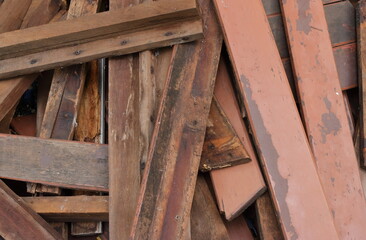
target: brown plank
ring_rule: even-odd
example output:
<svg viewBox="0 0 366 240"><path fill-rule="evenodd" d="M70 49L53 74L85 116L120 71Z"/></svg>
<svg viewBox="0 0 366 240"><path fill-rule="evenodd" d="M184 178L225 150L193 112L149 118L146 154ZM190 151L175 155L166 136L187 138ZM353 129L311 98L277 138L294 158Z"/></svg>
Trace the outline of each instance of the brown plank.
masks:
<svg viewBox="0 0 366 240"><path fill-rule="evenodd" d="M113 11L109 11L59 22L55 22L45 25L0 34L0 50L2 53L0 59L10 58L25 55L58 47L77 44L97 39L106 38L121 35L121 33L133 32L139 29L147 29L161 24L182 21L192 19L198 19L199 15L195 1L191 0L177 0L173 6L166 0L160 1L154 1Z"/></svg>
<svg viewBox="0 0 366 240"><path fill-rule="evenodd" d="M50 90L51 83L52 81L53 71L47 71L43 73L42 73L40 77L38 79L37 98L37 102L36 123L36 131L38 137L39 135L43 119L45 114L45 110L47 105L48 97Z"/></svg>
<svg viewBox="0 0 366 240"><path fill-rule="evenodd" d="M11 133L10 127L10 123L11 123L18 104L15 104L15 105L7 114L0 122L0 133L4 133L9 134Z"/></svg>
<svg viewBox="0 0 366 240"><path fill-rule="evenodd" d="M366 219L366 203L363 195L358 166L344 101L335 63L323 8L320 0L316 1L300 0L300 4L289 2L281 1L284 16L286 20L286 31L291 50L292 60L298 90L298 96L301 101L301 109L311 148L313 152L321 183L334 220L334 224L341 239L349 238L362 239L366 234L366 229L362 226Z"/></svg>
<svg viewBox="0 0 366 240"><path fill-rule="evenodd" d="M271 199L269 193L265 193L260 197L256 200L255 204L257 220L258 230L260 238L260 239L267 240L284 240L284 237L281 230L275 211L272 200Z"/></svg>
<svg viewBox="0 0 366 240"><path fill-rule="evenodd" d="M0 29L0 33L3 33L19 29L26 14L32 2L32 0L27 0L21 3L20 5L15 1L5 1L5 3L1 5L0 10L0 20L1 24Z"/></svg>
<svg viewBox="0 0 366 240"><path fill-rule="evenodd" d="M55 197L24 197L22 198L28 205L31 209L39 214L44 218L49 221L75 222L76 221L89 221L93 220L102 221L108 221L108 196L57 196Z"/></svg>
<svg viewBox="0 0 366 240"><path fill-rule="evenodd" d="M62 239L53 228L30 208L27 205L23 200L19 197L5 184L0 180L0 199L2 203L2 207L0 209L0 235L7 240L13 240L42 239L46 240L55 239Z"/></svg>
<svg viewBox="0 0 366 240"><path fill-rule="evenodd" d="M254 240L254 238L243 216L238 216L238 217L229 222L226 221L225 224L230 237L230 240Z"/></svg>
<svg viewBox="0 0 366 240"><path fill-rule="evenodd" d="M21 116L13 118L11 125L12 128L17 134L27 136L36 136L36 116L35 114L31 114L29 115Z"/></svg>
<svg viewBox="0 0 366 240"><path fill-rule="evenodd" d="M240 139L233 128L222 108L214 97L212 101L207 124L205 139L202 152L200 164L200 171L209 171L216 169L224 168L249 162L250 158Z"/></svg>
<svg viewBox="0 0 366 240"><path fill-rule="evenodd" d="M112 38L108 38L99 40L94 39L90 42L72 45L40 52L23 56L8 59L0 60L2 67L0 70L0 78L7 78L51 69L90 61L98 58L116 56L162 47L169 46L180 43L189 42L198 39L202 37L202 24L199 18L194 20L172 22L162 26L158 25L150 29L137 29L132 33L125 33ZM145 36L149 36L148 40Z"/></svg>
<svg viewBox="0 0 366 240"><path fill-rule="evenodd" d="M251 0L247 2L237 1L228 3L223 1L215 0L215 4L224 33L225 40L234 69L235 77L247 114L253 133L255 143L260 150L259 155L262 161L263 169L268 181L268 185L275 202L275 206L281 221L281 227L287 239L338 239L337 233L334 227L332 218L319 180L310 148L287 80L286 75L260 0ZM301 205L302 214L298 214L298 210ZM307 181L303 181L306 176Z"/></svg>
<svg viewBox="0 0 366 240"><path fill-rule="evenodd" d="M140 156L139 141L140 131L138 109L139 102L138 59L132 55L109 59L108 102L108 133L109 155L109 185L110 189L109 200L109 205L110 239L128 239L133 219L138 197L138 193L140 185ZM110 0L110 9L114 10L127 7L138 3L137 1L131 0L126 1L120 0ZM120 187L128 185L128 188Z"/></svg>
<svg viewBox="0 0 366 240"><path fill-rule="evenodd" d="M49 185L70 188L103 191L108 191L108 149L107 145L103 145L71 141L53 140L19 136L0 134L0 144L1 162L0 177L10 179L41 183Z"/></svg>
<svg viewBox="0 0 366 240"><path fill-rule="evenodd" d="M191 212L191 239L194 240L210 239L213 240L230 240L229 234L222 219L218 210L214 199L203 176L198 175L193 200Z"/></svg>
<svg viewBox="0 0 366 240"><path fill-rule="evenodd" d="M357 7L357 41L358 47L357 51L358 61L358 81L360 85L360 92L359 96L360 100L359 100L361 112L360 131L360 159L361 167L365 168L366 164L366 153L365 148L366 144L366 129L365 125L366 121L366 105L365 101L366 97L366 76L365 72L366 66L366 61L364 57L365 55L365 44L364 42L366 38L365 24L366 6L366 1L360 1Z"/></svg>
<svg viewBox="0 0 366 240"><path fill-rule="evenodd" d="M144 176L135 219L132 230L131 239L183 239L188 226L190 209L193 197L194 184L198 170L204 135L209 110L222 42L221 36L216 21L212 5L207 1L199 1L200 8L202 13L204 25L208 26L204 31L207 40L193 43L178 45L171 65L167 92L161 106L157 120L158 124L154 131L153 138L155 142L151 147L154 151L149 155ZM165 209L162 212L156 209Z"/></svg>
<svg viewBox="0 0 366 240"><path fill-rule="evenodd" d="M232 167L225 169L210 171L211 178L215 192L218 206L221 212L225 214L226 219L231 220L240 214L265 190L265 183L260 169L258 164L259 164L246 127L241 116L240 110L231 81L231 78L229 74L227 63L224 58L221 58L218 71L217 76L214 94L221 106L246 149L252 161L245 164ZM237 183L245 183L245 187L242 187L242 185Z"/></svg>

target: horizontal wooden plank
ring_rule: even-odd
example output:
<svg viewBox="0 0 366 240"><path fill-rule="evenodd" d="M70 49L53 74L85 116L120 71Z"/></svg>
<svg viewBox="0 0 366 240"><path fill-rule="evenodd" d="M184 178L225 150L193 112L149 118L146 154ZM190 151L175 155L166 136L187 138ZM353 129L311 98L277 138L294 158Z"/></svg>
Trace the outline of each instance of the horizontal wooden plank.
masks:
<svg viewBox="0 0 366 240"><path fill-rule="evenodd" d="M32 209L39 214L44 218L49 221L65 221L70 222L91 220L102 221L108 221L108 196L88 196L82 195L80 196L73 196L39 197L25 197L21 198L28 204L28 206Z"/></svg>
<svg viewBox="0 0 366 240"><path fill-rule="evenodd" d="M111 38L98 40L73 46L64 47L45 51L24 56L7 59L0 61L0 78L7 78L60 67L76 64L93 60L98 58L122 55L171 45L193 41L202 37L202 25L201 20L191 20L187 21L160 26L156 28L138 31Z"/></svg>
<svg viewBox="0 0 366 240"><path fill-rule="evenodd" d="M97 39L108 38L126 33L134 32L138 29L147 29L161 25L165 23L172 23L192 19L199 19L199 14L195 0L179 0L175 1L173 6L168 0L162 0L160 1L154 1L113 11L109 11L85 16L60 22L56 22L45 25L0 34L0 50L1 54L0 59L15 57L58 47L82 43Z"/></svg>
<svg viewBox="0 0 366 240"><path fill-rule="evenodd" d="M107 145L69 141L44 139L29 137L1 134L0 137L0 177L2 178L41 183L49 185L68 188L83 189L102 191L108 191L108 150Z"/></svg>

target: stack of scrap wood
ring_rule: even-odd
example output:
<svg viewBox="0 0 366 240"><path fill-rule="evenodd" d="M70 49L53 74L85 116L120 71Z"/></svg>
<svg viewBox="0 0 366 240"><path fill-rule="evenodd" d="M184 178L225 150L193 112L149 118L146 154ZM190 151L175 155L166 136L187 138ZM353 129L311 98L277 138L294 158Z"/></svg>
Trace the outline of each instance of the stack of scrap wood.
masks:
<svg viewBox="0 0 366 240"><path fill-rule="evenodd" d="M308 240L365 239L366 205L364 193L366 180L366 107L366 1L314 0L25 0L0 0L0 239L11 240L47 239L180 240L255 240L303 239Z"/></svg>

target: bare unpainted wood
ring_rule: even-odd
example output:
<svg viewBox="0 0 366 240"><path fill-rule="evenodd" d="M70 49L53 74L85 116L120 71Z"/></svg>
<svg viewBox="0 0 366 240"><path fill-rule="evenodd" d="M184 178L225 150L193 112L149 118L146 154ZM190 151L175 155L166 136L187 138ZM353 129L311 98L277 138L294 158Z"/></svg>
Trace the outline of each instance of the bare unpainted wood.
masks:
<svg viewBox="0 0 366 240"><path fill-rule="evenodd" d="M350 129L351 135L353 139L353 137L355 133L355 122L353 118L352 111L348 95L347 91L342 91L342 94L346 110L347 117L349 128L350 126Z"/></svg>
<svg viewBox="0 0 366 240"><path fill-rule="evenodd" d="M108 127L109 161L109 185L110 189L109 200L109 205L110 239L128 239L138 198L140 183L140 145L139 138L140 134L139 117L139 87L138 60L136 55L129 55L116 58L109 59L108 102ZM110 0L110 9L115 10L137 4L139 2L132 0L125 1L121 0ZM128 186L128 188L121 188L121 186Z"/></svg>
<svg viewBox="0 0 366 240"><path fill-rule="evenodd" d="M274 207L271 199L269 193L265 193L256 200L255 204L257 220L258 230L260 238L264 240L284 240L284 237L281 230L278 220L276 216Z"/></svg>
<svg viewBox="0 0 366 240"><path fill-rule="evenodd" d="M3 33L19 29L26 14L32 2L32 0L26 0L21 3L20 5L18 2L14 1L7 1L6 0L4 4L1 4L0 11L0 33Z"/></svg>
<svg viewBox="0 0 366 240"><path fill-rule="evenodd" d="M179 45L175 47L172 63L168 78L166 91L163 97L157 120L157 124L153 134L153 138L142 183L142 189L140 195L131 235L131 239L182 239L186 237L185 233L188 227L191 204L193 199L194 186L199 166L199 161L203 145L205 128L211 102L222 43L222 38L211 3L207 1L198 1L203 17L203 24L208 27L204 29L205 41Z"/></svg>
<svg viewBox="0 0 366 240"><path fill-rule="evenodd" d="M8 240L15 240L42 239L46 240L57 239L61 240L62 239L53 228L49 225L38 215L19 197L4 183L0 180L0 198L2 203L2 207L0 209L0 235L4 238Z"/></svg>
<svg viewBox="0 0 366 240"><path fill-rule="evenodd" d="M49 223L59 234L60 235L61 235L63 240L68 240L69 225L67 223L63 222L51 222Z"/></svg>
<svg viewBox="0 0 366 240"><path fill-rule="evenodd" d="M326 199L334 220L334 224L340 239L362 239L366 234L366 228L362 227L366 219L366 202L363 195L358 166L344 101L335 63L323 7L321 0L310 1L306 0L299 0L299 2L281 1L284 16L287 35L292 57L292 63L295 75L302 114L310 144L315 160L320 181L323 187Z"/></svg>
<svg viewBox="0 0 366 240"><path fill-rule="evenodd" d="M56 196L54 197L23 197L23 199L28 205L32 209L39 214L44 218L49 221L75 222L78 221L89 221L93 220L102 221L108 221L108 196Z"/></svg>
<svg viewBox="0 0 366 240"><path fill-rule="evenodd" d="M214 97L211 106L206 129L205 141L203 147L200 165L200 170L203 171L212 171L210 170L229 167L249 162L250 158L240 139L233 128L222 108Z"/></svg>
<svg viewBox="0 0 366 240"><path fill-rule="evenodd" d="M26 186L27 186L27 192L35 195L39 193L46 193L50 195L61 195L62 193L62 189L54 186L45 185L41 184L37 184L28 182Z"/></svg>
<svg viewBox="0 0 366 240"><path fill-rule="evenodd" d="M6 80L0 82L0 120L2 120L7 113L12 109L26 90L36 78L36 75L30 75ZM38 24L43 24L49 22L52 17L58 12L59 6L60 1L56 0L42 0L41 6L47 6L47 8L42 8L42 14L37 11L31 11L26 14L22 23L21 28L23 28L37 25ZM34 9L35 5L39 4L39 1L32 1L30 8L30 10ZM8 12L0 15L3 16L8 16ZM5 30L5 23L0 26ZM6 1L14 4L14 1ZM7 29L10 29L8 24ZM17 9L19 4L17 3ZM48 2L52 1L52 3Z"/></svg>
<svg viewBox="0 0 366 240"><path fill-rule="evenodd" d="M50 90L51 83L52 81L53 71L47 71L43 73L42 73L40 77L38 79L37 98L37 102L36 123L36 131L37 137L40 132L41 127L44 116Z"/></svg>
<svg viewBox="0 0 366 240"><path fill-rule="evenodd" d="M258 160L253 147L246 127L241 116L239 105L236 98L233 86L231 82L231 77L229 73L228 63L223 56L220 61L216 82L214 94L218 102L221 106L228 119L248 152L251 159L249 163L218 170L214 170L210 172L212 182L220 212L224 213L227 220L231 220L240 215L265 189L265 184L259 165ZM245 183L245 188L240 184L237 183Z"/></svg>
<svg viewBox="0 0 366 240"><path fill-rule="evenodd" d="M254 238L250 230L246 221L242 215L239 216L229 222L227 221L225 222L227 230L229 234L230 238L230 240L254 240Z"/></svg>
<svg viewBox="0 0 366 240"><path fill-rule="evenodd" d="M279 55L262 4L260 0L226 2L218 0L214 0L217 12L224 32L225 40L234 69L236 84L240 93L240 98L244 104L253 135L263 167L264 172L267 178L269 187L285 238L290 239L339 239L333 221L318 175L310 147ZM302 210L299 215L299 205Z"/></svg>
<svg viewBox="0 0 366 240"><path fill-rule="evenodd" d="M13 118L10 125L11 125L11 127L17 134L27 136L32 136L32 137L36 136L36 116L35 114L31 114L29 115L21 116Z"/></svg>
<svg viewBox="0 0 366 240"><path fill-rule="evenodd" d="M168 0L161 0L137 5L118 10L104 12L60 22L56 22L36 27L0 34L0 50L2 53L0 59L10 58L28 54L58 47L82 43L97 39L108 38L130 32L134 32L138 29L147 29L168 23L182 21L190 19L199 19L199 14L196 4L194 0L176 0L173 6Z"/></svg>
<svg viewBox="0 0 366 240"><path fill-rule="evenodd" d="M52 20L55 15L56 12L61 8L62 0L33 0L24 19L22 23L22 29L42 25ZM37 15L37 17L33 16Z"/></svg>
<svg viewBox="0 0 366 240"><path fill-rule="evenodd" d="M108 191L108 146L104 145L71 141L53 140L1 134L0 137L0 151L1 155L0 160L1 162L0 177L10 179L41 183L54 186L81 189L101 191Z"/></svg>
<svg viewBox="0 0 366 240"><path fill-rule="evenodd" d="M15 105L8 113L0 122L0 133L3 133L10 134L10 123L12 122L14 114L16 110L18 104L15 104Z"/></svg>
<svg viewBox="0 0 366 240"><path fill-rule="evenodd" d="M191 212L191 239L194 240L210 239L213 240L232 240L229 236L228 232L217 208L213 197L203 176L198 175L193 200Z"/></svg>
<svg viewBox="0 0 366 240"><path fill-rule="evenodd" d="M0 77L1 79L57 68L89 61L99 58L123 55L155 48L169 46L180 43L190 42L198 39L202 37L202 23L199 18L198 20L192 20L173 22L162 25L155 25L155 27L148 29L137 29L132 33L126 33L115 37L98 40L94 39L90 42L73 45L49 50L45 50L41 52L13 58L0 60L2 67L0 70Z"/></svg>

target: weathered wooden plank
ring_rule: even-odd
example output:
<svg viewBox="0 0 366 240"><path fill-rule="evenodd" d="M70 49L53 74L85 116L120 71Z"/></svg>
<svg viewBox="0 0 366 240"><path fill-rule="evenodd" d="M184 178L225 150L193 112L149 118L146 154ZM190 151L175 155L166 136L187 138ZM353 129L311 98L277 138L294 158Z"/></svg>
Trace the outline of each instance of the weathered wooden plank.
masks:
<svg viewBox="0 0 366 240"><path fill-rule="evenodd" d="M229 222L226 221L226 227L230 237L230 240L254 240L254 238L243 216L238 216L238 217Z"/></svg>
<svg viewBox="0 0 366 240"><path fill-rule="evenodd" d="M110 189L109 200L109 205L110 239L128 239L137 203L140 185L140 151L139 138L140 134L139 117L139 86L138 63L137 54L114 58L109 59L109 77L108 96L109 100L108 109L108 133L109 155L109 185ZM110 9L114 10L131 6L139 3L134 0L110 0ZM127 188L120 186L129 186Z"/></svg>
<svg viewBox="0 0 366 240"><path fill-rule="evenodd" d="M93 60L98 58L116 56L162 47L169 46L180 43L189 42L198 39L202 37L202 25L201 20L192 20L173 22L166 25L160 26L150 29L137 29L132 33L127 33L111 38L96 40L90 42L63 47L23 56L2 60L0 60L0 78L7 78L30 73L81 63Z"/></svg>
<svg viewBox="0 0 366 240"><path fill-rule="evenodd" d="M55 197L24 197L22 198L28 205L31 209L39 214L44 218L49 221L75 222L76 221L89 221L93 220L102 221L108 221L108 196L57 196Z"/></svg>
<svg viewBox="0 0 366 240"><path fill-rule="evenodd" d="M32 0L26 0L20 5L15 1L7 1L3 4L1 5L0 10L0 23L1 21L0 29L0 33L3 33L19 29L26 14L32 2Z"/></svg>
<svg viewBox="0 0 366 240"><path fill-rule="evenodd" d="M205 40L193 43L178 45L175 50L167 85L168 87L163 99L157 120L158 124L154 130L152 147L154 151L149 154L134 222L130 239L183 239L187 229L194 188L194 184L197 175L204 137L205 128L210 106L222 42L221 36L211 3L207 1L199 1L200 8L202 13L204 25L208 27L204 29Z"/></svg>
<svg viewBox="0 0 366 240"><path fill-rule="evenodd" d="M254 149L251 142L247 129L242 119L240 110L231 81L231 77L229 74L227 63L224 58L221 58L218 70L214 94L237 134L244 145L252 161L248 163L224 169L211 171L211 178L215 192L218 206L221 212L225 214L226 219L231 220L240 214L265 190L265 184ZM237 183L245 183L245 187L242 187L242 185Z"/></svg>
<svg viewBox="0 0 366 240"><path fill-rule="evenodd" d="M231 240L228 232L217 208L213 197L203 176L198 175L192 204L191 215L191 239L194 240L210 239L213 240Z"/></svg>
<svg viewBox="0 0 366 240"><path fill-rule="evenodd" d="M71 141L53 140L19 136L0 134L0 151L1 155L0 160L0 177L5 178L24 181L41 183L49 185L70 188L103 191L108 191L108 149L107 145L103 145ZM31 153L32 157L29 157Z"/></svg>
<svg viewBox="0 0 366 240"><path fill-rule="evenodd" d="M31 209L27 205L23 200L19 197L4 183L0 180L0 198L2 205L0 209L0 236L8 240L15 240L42 239L46 240L55 239L62 239L52 227L48 225L46 221L44 220Z"/></svg>
<svg viewBox="0 0 366 240"><path fill-rule="evenodd" d="M37 102L36 123L36 133L37 137L40 132L41 127L45 112L48 100L48 96L49 94L52 81L53 71L45 71L38 79L37 98Z"/></svg>
<svg viewBox="0 0 366 240"><path fill-rule="evenodd" d="M0 34L0 50L2 53L0 59L22 56L58 47L77 44L103 38L109 38L129 32L134 32L138 29L147 29L168 23L182 21L192 19L199 19L199 14L196 4L194 0L177 0L173 6L166 0L154 1L113 11L109 11L68 20L60 22L56 22L45 25Z"/></svg>
<svg viewBox="0 0 366 240"><path fill-rule="evenodd" d="M284 240L284 236L283 235L277 218L275 212L273 204L271 199L269 193L265 193L260 197L256 200L255 204L257 220L258 230L260 238L260 239L267 240Z"/></svg>
<svg viewBox="0 0 366 240"><path fill-rule="evenodd" d="M32 137L36 136L36 116L35 114L31 114L29 115L21 116L13 118L13 119L10 124L12 128L17 134L27 136L32 136Z"/></svg>
<svg viewBox="0 0 366 240"><path fill-rule="evenodd" d="M280 1L286 21L286 31L291 51L293 65L303 117L309 140L314 156L320 179L327 201L333 217L335 226L340 238L362 239L366 234L366 229L362 226L366 219L366 205L360 180L359 171L341 88L334 59L325 16L321 1L299 0L299 3Z"/></svg>
<svg viewBox="0 0 366 240"><path fill-rule="evenodd" d="M290 88L289 84L268 23L265 14L262 4L259 0L223 2L224 1L214 0L215 4L224 32L225 39L234 69L235 76L240 92L240 97L244 102L249 122L252 128L255 143L258 147L260 156L263 164L263 169L268 181L268 185L275 200L275 206L281 221L281 226L286 238L291 239L338 239L331 215L318 176L310 148ZM300 206L303 214L297 214Z"/></svg>
<svg viewBox="0 0 366 240"><path fill-rule="evenodd" d="M237 165L249 162L250 158L240 139L233 128L222 108L214 97L212 101L207 124L205 139L202 152L200 164L200 171L210 171L214 169L218 169Z"/></svg>

